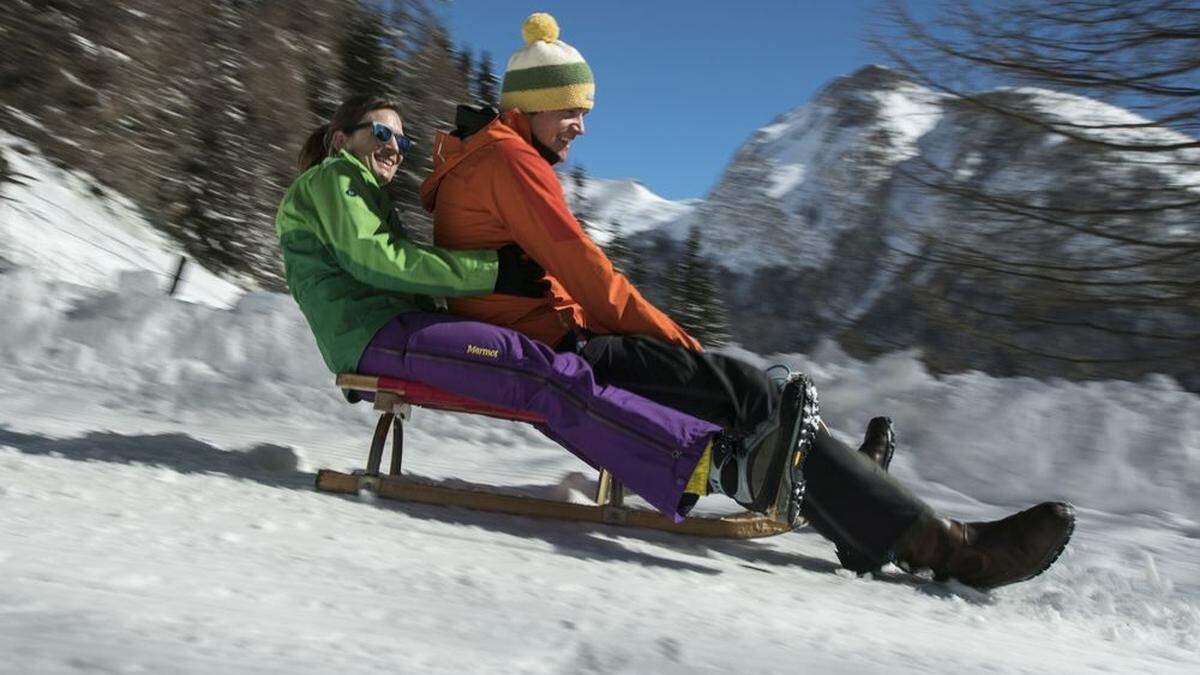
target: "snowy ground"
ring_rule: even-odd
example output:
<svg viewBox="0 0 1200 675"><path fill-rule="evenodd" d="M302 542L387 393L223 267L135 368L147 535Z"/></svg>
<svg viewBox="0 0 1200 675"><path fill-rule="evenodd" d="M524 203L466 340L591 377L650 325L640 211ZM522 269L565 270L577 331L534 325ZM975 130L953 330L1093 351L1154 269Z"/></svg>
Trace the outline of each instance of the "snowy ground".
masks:
<svg viewBox="0 0 1200 675"><path fill-rule="evenodd" d="M902 442L892 470L938 507L957 516L991 518L1046 498L1068 498L1079 507L1079 528L1066 554L1045 576L986 595L889 570L879 579L859 579L838 570L831 547L809 530L764 541L724 542L321 494L311 489L315 469L360 467L373 421L369 408L345 404L331 385L300 316L286 296L250 293L226 308L165 298L156 272L119 273L97 287L14 265L0 279L0 613L0 673L471 672L1197 672L1200 668L1200 401L1164 378L1138 383L1069 384L968 374L935 379L904 353L861 364L832 349L784 360L816 376L829 424L849 438L875 413L896 418ZM503 485L541 496L580 499L593 485L585 466L525 426L419 410L406 438L409 470L432 479ZM701 504L707 511L724 507L716 496Z"/></svg>

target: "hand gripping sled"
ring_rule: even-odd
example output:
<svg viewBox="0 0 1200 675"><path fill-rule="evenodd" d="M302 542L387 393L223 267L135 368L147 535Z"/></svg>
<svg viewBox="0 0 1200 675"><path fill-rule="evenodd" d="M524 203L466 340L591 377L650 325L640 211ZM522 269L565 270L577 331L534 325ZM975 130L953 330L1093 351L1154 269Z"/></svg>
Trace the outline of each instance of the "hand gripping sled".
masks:
<svg viewBox="0 0 1200 675"><path fill-rule="evenodd" d="M453 505L475 510L659 530L691 535L743 539L771 536L787 532L790 528L764 516L748 512L721 517L691 517L678 524L658 512L629 507L624 504L624 486L606 470L601 470L594 504L581 504L417 482L402 476L403 440L403 422L409 419L412 406L533 423L543 423L543 418L533 413L493 406L426 385L394 378L343 374L336 378L337 386L374 401L374 407L380 414L364 471L348 474L322 468L317 474L316 488L323 491L354 494L365 490L387 499L439 505ZM390 428L392 435L392 450L388 474L379 472Z"/></svg>

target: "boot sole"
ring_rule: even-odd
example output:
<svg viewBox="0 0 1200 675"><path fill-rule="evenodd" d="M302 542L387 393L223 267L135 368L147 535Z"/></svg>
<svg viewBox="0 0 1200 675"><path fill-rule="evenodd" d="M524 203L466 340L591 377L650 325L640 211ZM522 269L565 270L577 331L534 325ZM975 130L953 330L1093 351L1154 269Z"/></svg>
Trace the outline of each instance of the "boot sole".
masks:
<svg viewBox="0 0 1200 675"><path fill-rule="evenodd" d="M1058 547L1044 559L1040 567L1033 573L1021 579L1009 583L1019 583L1035 577L1043 573L1051 567L1059 558L1065 549L1074 533L1076 521L1076 513L1074 507L1069 504L1065 504L1069 518L1068 527Z"/></svg>
<svg viewBox="0 0 1200 675"><path fill-rule="evenodd" d="M803 463L807 456L820 425L819 404L815 386L807 376L796 374L797 386L802 387L802 395L796 398L798 405L793 412L792 431L789 437L789 451L778 456L770 465L768 475L780 475L774 495L769 499L763 499L760 508L771 519L786 526L797 527L801 521L800 510L804 490Z"/></svg>

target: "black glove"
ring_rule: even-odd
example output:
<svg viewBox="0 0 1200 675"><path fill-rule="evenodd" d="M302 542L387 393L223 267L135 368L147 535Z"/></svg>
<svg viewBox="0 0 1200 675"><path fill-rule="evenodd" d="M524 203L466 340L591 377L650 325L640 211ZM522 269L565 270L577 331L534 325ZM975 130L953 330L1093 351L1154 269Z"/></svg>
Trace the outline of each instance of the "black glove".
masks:
<svg viewBox="0 0 1200 675"><path fill-rule="evenodd" d="M499 268L493 293L535 298L542 298L550 290L550 283L545 277L545 270L526 255L522 249L515 244L509 244L497 250Z"/></svg>

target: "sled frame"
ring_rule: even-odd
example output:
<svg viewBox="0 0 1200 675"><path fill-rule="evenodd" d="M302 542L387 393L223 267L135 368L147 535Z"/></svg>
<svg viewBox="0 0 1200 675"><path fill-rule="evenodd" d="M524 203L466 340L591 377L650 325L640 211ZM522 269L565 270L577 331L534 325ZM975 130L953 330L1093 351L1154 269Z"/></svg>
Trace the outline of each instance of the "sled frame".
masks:
<svg viewBox="0 0 1200 675"><path fill-rule="evenodd" d="M593 504L580 504L467 488L450 487L412 480L403 474L404 423L411 418L413 405L438 410L476 414L537 424L544 421L540 416L522 411L499 408L461 397L420 384L391 378L344 374L336 378L337 387L373 397L375 410L380 413L373 435L365 470L347 473L326 469L318 470L315 487L322 491L347 494L370 493L384 499L434 505L457 506L473 510L529 517L576 521L606 525L649 529L695 536L740 539L767 537L789 532L792 528L763 515L747 512L720 517L689 517L679 524L658 512L626 506L624 485L607 470L601 469ZM389 434L392 440L388 472L381 472Z"/></svg>

